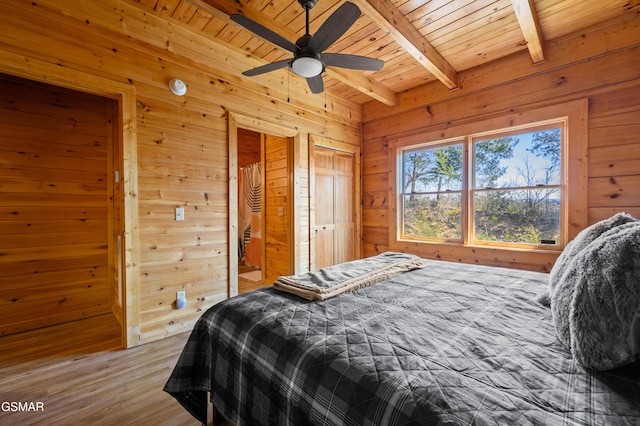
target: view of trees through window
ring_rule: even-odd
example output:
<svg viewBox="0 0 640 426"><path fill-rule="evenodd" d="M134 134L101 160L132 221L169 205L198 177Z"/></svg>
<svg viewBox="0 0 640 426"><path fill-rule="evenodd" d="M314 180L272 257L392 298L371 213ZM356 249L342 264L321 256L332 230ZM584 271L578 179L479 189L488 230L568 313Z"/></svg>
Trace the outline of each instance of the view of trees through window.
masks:
<svg viewBox="0 0 640 426"><path fill-rule="evenodd" d="M455 144L446 146L427 148L405 152L403 157L404 217L404 235L408 236L457 240L462 238L462 218L463 144Z"/></svg>
<svg viewBox="0 0 640 426"><path fill-rule="evenodd" d="M560 225L561 144L561 130L558 126L502 136L477 138L440 145L429 145L402 151L402 236L410 238L440 239L461 242L464 233L463 224L463 199L468 199L472 229L469 235L472 241L496 242L522 244L559 245ZM468 170L464 169L464 156L466 143L470 157ZM465 193L465 181L470 182Z"/></svg>

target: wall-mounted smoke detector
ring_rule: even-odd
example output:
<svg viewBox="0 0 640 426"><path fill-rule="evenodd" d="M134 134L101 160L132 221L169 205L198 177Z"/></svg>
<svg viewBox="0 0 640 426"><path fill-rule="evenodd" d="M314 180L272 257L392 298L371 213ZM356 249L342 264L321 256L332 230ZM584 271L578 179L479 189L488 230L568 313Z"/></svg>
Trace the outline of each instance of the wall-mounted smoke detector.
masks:
<svg viewBox="0 0 640 426"><path fill-rule="evenodd" d="M173 78L169 83L169 87L172 93L176 95L181 96L185 95L187 91L187 88L185 84L182 80Z"/></svg>

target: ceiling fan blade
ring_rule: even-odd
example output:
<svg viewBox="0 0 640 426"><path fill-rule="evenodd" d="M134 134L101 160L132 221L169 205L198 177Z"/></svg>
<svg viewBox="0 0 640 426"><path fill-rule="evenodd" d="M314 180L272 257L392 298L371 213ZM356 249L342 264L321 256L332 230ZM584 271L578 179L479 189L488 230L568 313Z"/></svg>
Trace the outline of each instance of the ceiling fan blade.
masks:
<svg viewBox="0 0 640 426"><path fill-rule="evenodd" d="M360 9L354 4L348 1L343 4L324 22L313 36L308 45L313 52L320 53L340 38L353 24L360 17L361 13Z"/></svg>
<svg viewBox="0 0 640 426"><path fill-rule="evenodd" d="M291 52L295 52L297 49L296 45L280 35L258 23L240 14L232 14L230 16L231 20L257 35L272 43L285 49Z"/></svg>
<svg viewBox="0 0 640 426"><path fill-rule="evenodd" d="M315 94L322 93L324 90L324 86L322 74L319 74L319 75L312 77L306 79L309 87L312 93Z"/></svg>
<svg viewBox="0 0 640 426"><path fill-rule="evenodd" d="M361 56L345 54L326 53L321 55L322 59L326 66L331 66L351 69L369 71L378 71L384 66L384 61L378 59Z"/></svg>
<svg viewBox="0 0 640 426"><path fill-rule="evenodd" d="M243 72L242 74L246 76L254 76L266 73L280 69L288 66L292 59L285 59L254 68Z"/></svg>

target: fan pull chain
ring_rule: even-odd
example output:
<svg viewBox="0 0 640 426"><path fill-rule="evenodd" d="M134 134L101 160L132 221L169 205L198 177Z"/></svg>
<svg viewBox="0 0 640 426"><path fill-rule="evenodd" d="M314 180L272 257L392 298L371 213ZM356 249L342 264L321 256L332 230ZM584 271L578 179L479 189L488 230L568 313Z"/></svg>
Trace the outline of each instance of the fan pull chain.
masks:
<svg viewBox="0 0 640 426"><path fill-rule="evenodd" d="M290 103L290 73L288 69L287 72L287 103Z"/></svg>

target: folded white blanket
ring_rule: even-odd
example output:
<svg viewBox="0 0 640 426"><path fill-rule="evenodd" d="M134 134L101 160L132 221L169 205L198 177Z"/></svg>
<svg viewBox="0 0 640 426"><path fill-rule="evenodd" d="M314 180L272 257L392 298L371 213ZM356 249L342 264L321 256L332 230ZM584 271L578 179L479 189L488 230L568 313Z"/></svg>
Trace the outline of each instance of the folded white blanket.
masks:
<svg viewBox="0 0 640 426"><path fill-rule="evenodd" d="M323 300L347 292L368 286L409 270L420 268L424 266L423 260L414 255L394 252L386 252L376 256L347 262L313 271L291 276L281 276L272 284L275 289L291 293L309 300Z"/></svg>

